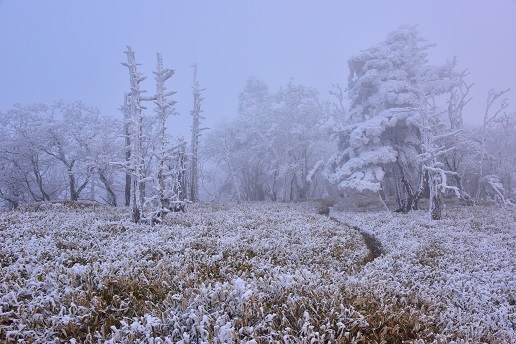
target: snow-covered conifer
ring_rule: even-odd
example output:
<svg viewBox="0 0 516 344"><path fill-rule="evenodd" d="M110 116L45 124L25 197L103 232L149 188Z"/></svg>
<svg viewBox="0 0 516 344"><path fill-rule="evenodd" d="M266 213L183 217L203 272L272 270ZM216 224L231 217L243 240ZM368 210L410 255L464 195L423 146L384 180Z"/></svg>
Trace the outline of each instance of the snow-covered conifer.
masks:
<svg viewBox="0 0 516 344"><path fill-rule="evenodd" d="M339 143L339 151L330 158L326 165L326 174L329 180L343 189L349 188L360 191L381 192L385 175L389 171L396 177L397 198L399 209L404 212L417 208L419 199L424 190L428 161L420 158L426 154L436 154L435 147L427 146L433 139L438 121L439 112L432 102L439 96L451 90L458 81L453 69L453 65L433 66L428 65L427 56L429 46L414 27L403 27L388 35L385 41L349 59L348 95L351 102L348 124L341 129L337 136ZM432 168L438 168L432 163Z"/></svg>

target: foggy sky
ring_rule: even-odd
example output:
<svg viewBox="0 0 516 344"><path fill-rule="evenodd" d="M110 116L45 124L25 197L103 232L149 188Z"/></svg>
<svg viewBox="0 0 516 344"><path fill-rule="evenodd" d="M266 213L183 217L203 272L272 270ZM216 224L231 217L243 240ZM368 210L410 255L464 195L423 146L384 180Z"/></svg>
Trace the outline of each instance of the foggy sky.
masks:
<svg viewBox="0 0 516 344"><path fill-rule="evenodd" d="M431 63L443 63L457 55L460 69L468 68L470 72L469 82L475 83L472 93L474 100L466 109L465 117L478 122L484 113L487 89L514 89L510 92L511 112L516 110L516 0L450 0L416 1L405 0L329 1L270 0L252 1L177 1L95 0L81 1L59 0L0 0L0 111L8 110L15 103L51 102L60 99L70 102L78 100L100 108L103 113L121 117L119 108L129 87L128 71L120 63L126 59L124 52L128 43L135 49L140 68L148 77L142 86L151 93L155 92L152 72L156 63L156 52L162 53L165 66L175 69L176 75L168 82L168 88L178 92L174 98L180 116L168 122L172 133L182 133L189 137L192 73L192 62L198 63L198 80L205 89L203 107L209 128L219 118L236 116L238 96L250 75L263 80L274 90L293 79L300 84L316 87L325 99L333 83L346 85L348 74L347 59L385 39L387 34L401 25L417 25L422 36L437 46L430 51Z"/></svg>

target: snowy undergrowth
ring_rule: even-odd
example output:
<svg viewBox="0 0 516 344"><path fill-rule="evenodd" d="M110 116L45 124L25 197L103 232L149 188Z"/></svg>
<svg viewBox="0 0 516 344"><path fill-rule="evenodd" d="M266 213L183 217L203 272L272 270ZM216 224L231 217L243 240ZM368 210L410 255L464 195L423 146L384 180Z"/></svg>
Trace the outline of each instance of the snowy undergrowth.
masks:
<svg viewBox="0 0 516 344"><path fill-rule="evenodd" d="M136 225L128 221L129 215L125 209L74 203L35 204L19 211L0 213L0 339L10 342L67 342L242 343L407 342L423 343L472 342L509 343L515 339L515 209L474 208L470 207L449 211L448 218L438 222L427 220L427 213L412 212L408 214L335 212L330 215L373 234L383 245L385 253L368 264L368 253L360 233L326 217L315 214L315 206L308 204L257 203L227 206L217 205L194 206L186 213L169 214L161 226Z"/></svg>
<svg viewBox="0 0 516 344"><path fill-rule="evenodd" d="M268 342L275 341L298 342L299 338L325 340L359 337L368 331L369 325L362 314L350 304L348 295L343 292L346 276L360 268L368 252L359 234L317 214L309 205L277 204L249 204L226 206L195 206L186 213L169 214L163 224L154 226L136 225L128 221L129 215L125 209L71 203L36 204L18 211L0 213L0 338L15 342L51 342L55 341L86 342L109 341L114 342L217 342L222 343L246 341Z"/></svg>
<svg viewBox="0 0 516 344"><path fill-rule="evenodd" d="M365 213L343 212L334 212L330 214L343 222L372 234L382 243L386 252L383 256L368 264L359 273L350 275L349 287L361 294L370 295L376 300L380 300L380 308L384 308L388 314L393 307L402 307L408 312L420 312L419 318L428 326L435 329L435 334L427 333L426 341L450 342L516 343L516 212L515 208L475 207L463 207L448 210L447 219L440 221L428 220L428 212L412 212L406 215L386 212ZM415 326L421 326L417 321Z"/></svg>

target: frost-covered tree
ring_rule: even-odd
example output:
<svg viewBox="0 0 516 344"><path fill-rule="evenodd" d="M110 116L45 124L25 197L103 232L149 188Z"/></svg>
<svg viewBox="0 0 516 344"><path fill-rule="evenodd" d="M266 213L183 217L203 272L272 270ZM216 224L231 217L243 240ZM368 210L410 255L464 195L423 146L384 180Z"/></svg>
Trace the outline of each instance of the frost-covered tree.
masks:
<svg viewBox="0 0 516 344"><path fill-rule="evenodd" d="M54 159L41 150L41 146L50 144L47 133L50 128L55 125L51 107L44 104L23 105L15 104L12 108L0 115L0 127L2 140L0 140L0 197L6 201L11 207L16 208L19 204L34 201L48 201L59 197L65 189L59 180L60 170Z"/></svg>
<svg viewBox="0 0 516 344"><path fill-rule="evenodd" d="M482 124L475 136L479 142L480 150L478 161L478 184L475 196L477 200L484 196L489 195L499 203L502 204L507 204L505 197L506 192L501 178L502 174L507 175L507 170L503 171L500 167L504 166L502 156L510 155L510 148L503 154L504 148L510 147L511 127L511 116L505 112L509 105L508 100L504 96L510 89L495 92L492 88L488 93L485 111ZM500 134L494 137L493 133ZM509 163L514 167L514 162ZM509 175L513 173L509 172Z"/></svg>
<svg viewBox="0 0 516 344"><path fill-rule="evenodd" d="M207 156L213 157L225 171L227 178L226 185L230 186L236 198L244 200L293 200L312 196L316 191L315 175L319 173L320 161L326 147L322 143L324 136L323 125L329 111L326 103L320 101L318 93L315 89L291 83L275 92L270 92L268 86L263 82L253 78L248 81L239 98L239 110L237 118L223 123L210 133L206 141Z"/></svg>
<svg viewBox="0 0 516 344"><path fill-rule="evenodd" d="M80 199L103 200L110 204L116 205L116 190L114 184L117 175L109 162L118 157L118 122L112 118L100 115L99 110L79 102L68 104L58 102L49 106L44 104L22 105L18 104L2 115L1 127L4 135L0 147L0 163L3 174L0 188L5 197L9 194L18 196L18 203L37 201L48 201L56 199L69 199L75 201ZM83 192L89 184L91 189L89 197ZM105 198L101 193L91 191L97 188L106 192Z"/></svg>
<svg viewBox="0 0 516 344"><path fill-rule="evenodd" d="M169 114L173 113L175 101L168 98L177 92L172 91L166 92L165 82L173 76L174 70L163 67L163 61L161 56L158 52L157 57L157 67L155 73L156 89L155 102L156 106L155 110L157 115L157 146L154 155L156 158L156 165L155 178L157 185L158 210L157 214L162 214L163 210L170 208L170 190L166 188L167 170L167 165L171 159L170 151L169 147L170 143L166 133L166 124Z"/></svg>
<svg viewBox="0 0 516 344"><path fill-rule="evenodd" d="M209 132L204 141L204 156L209 157L220 170L219 175L224 175L225 179L222 186L217 188L219 194L228 193L232 199L239 201L244 200L262 200L266 198L275 199L277 192L275 186L277 182L277 170L273 169L272 157L275 153L273 142L268 141L270 137L268 128L273 124L270 120L273 109L274 97L270 93L266 84L253 78L248 81L239 98L238 116L234 119L222 121Z"/></svg>
<svg viewBox="0 0 516 344"><path fill-rule="evenodd" d="M71 104L62 105L60 109L62 113L62 121L48 132L52 146L44 151L53 156L65 166L69 182L69 192L71 200L77 201L81 193L91 182L94 175L101 175L111 204L116 203L113 198L114 194L113 188L107 177L111 167L108 162L119 157L117 136L119 132L116 121L111 118L101 116L98 108L87 106L79 101Z"/></svg>
<svg viewBox="0 0 516 344"><path fill-rule="evenodd" d="M182 209L185 199L178 193L177 178L182 178L186 155L178 153L184 149L185 142L180 140L174 144L166 132L168 116L175 113L174 106L176 102L169 98L176 92L167 90L165 84L174 74L174 70L164 67L162 56L157 53L157 66L154 72L156 85L156 93L148 97L142 96L146 91L142 90L141 83L146 77L139 72L132 48L128 47L126 52L128 60L122 64L128 68L130 77L131 91L126 95L125 103L122 108L126 121L126 142L129 146L126 151L126 163L117 163L130 172L131 181L130 190L130 204L133 222L155 223L161 221L162 216L171 209L176 209L179 202ZM145 114L144 102L154 101L155 107L155 116ZM182 195L186 191L185 186L181 185ZM177 174L179 168L182 172Z"/></svg>
<svg viewBox="0 0 516 344"><path fill-rule="evenodd" d="M197 64L194 63L193 68L193 108L191 112L192 118L191 154L190 169L190 200L193 202L199 202L199 188L198 184L199 180L199 175L198 171L199 167L199 141L203 128L200 127L200 121L205 118L200 114L204 111L201 108L201 103L203 99L201 94L204 89L201 89L197 77Z"/></svg>
<svg viewBox="0 0 516 344"><path fill-rule="evenodd" d="M225 155L237 158L232 165L233 175L238 167L238 179L240 183L240 197L246 200L263 200L267 198L274 200L278 199L279 175L278 162L280 158L279 148L271 139L272 135L273 117L275 103L274 94L271 93L267 84L254 78L250 78L239 96L237 119L232 122L232 134L224 145ZM236 180L234 175L231 180Z"/></svg>
<svg viewBox="0 0 516 344"><path fill-rule="evenodd" d="M90 156L90 163L92 175L90 182L90 200L101 200L109 205L118 206L118 200L120 171L113 166L111 162L122 158L124 153L124 147L122 138L120 134L123 132L123 124L117 119L107 116L85 117L85 120L90 123L84 123L83 128L87 128L88 136L84 135L84 139L88 143L84 144ZM103 192L95 192L99 186Z"/></svg>
<svg viewBox="0 0 516 344"><path fill-rule="evenodd" d="M141 102L146 99L143 95L146 91L141 89L140 84L147 77L138 71L134 50L129 46L126 48L127 62L121 63L128 68L130 80L130 91L128 95L128 103L127 105L130 116L128 116L130 128L130 160L127 167L131 173L131 194L130 205L133 221L138 222L142 214L143 210L144 197L143 192L145 180L144 170L144 120L143 109L145 109Z"/></svg>
<svg viewBox="0 0 516 344"><path fill-rule="evenodd" d="M495 194L495 198L501 203L505 203L503 195L504 191L503 186L496 174L487 174L485 168L486 160L488 160L487 145L489 130L494 128L505 109L509 106L507 98L500 98L510 90L508 89L497 92L492 89L488 93L487 102L480 134L481 146L481 154L479 164L479 187L477 191L476 198L480 198L481 191L485 191L486 188L490 188ZM500 101L497 108L493 108L493 105L497 104L498 99Z"/></svg>
<svg viewBox="0 0 516 344"><path fill-rule="evenodd" d="M125 94L124 99L124 104L120 109L123 114L124 118L124 130L123 134L125 142L125 150L124 148L125 156L125 165L126 167L130 165L131 155L131 115L132 117L129 94ZM131 175L130 171L127 167L125 173L125 177L124 198L125 206L129 207L131 198Z"/></svg>
<svg viewBox="0 0 516 344"><path fill-rule="evenodd" d="M229 195L230 199L239 202L243 200L243 193L241 189L240 174L240 169L242 158L239 152L238 142L235 139L238 134L237 124L226 119L209 131L204 140L203 151L203 155L210 157L214 164L217 172L213 173L212 182L214 189L215 199L220 200L223 194ZM223 181L217 180L223 175Z"/></svg>
<svg viewBox="0 0 516 344"><path fill-rule="evenodd" d="M506 113L500 117L498 126L495 132L491 137L502 139L489 143L488 148L492 155L497 158L495 166L498 174L506 192L506 200L516 205L516 195L514 185L514 181L516 178L516 113Z"/></svg>
<svg viewBox="0 0 516 344"><path fill-rule="evenodd" d="M469 95L470 90L474 85L473 83L469 83L465 80L469 74L468 70L464 70L458 77L457 84L453 86L449 94L447 112L451 130L459 130L463 128L463 113L466 106L472 99ZM454 60L454 65L456 62Z"/></svg>
<svg viewBox="0 0 516 344"><path fill-rule="evenodd" d="M280 153L279 158L276 162L280 176L284 178L284 199L303 199L309 196L311 184L314 174L321 163L324 147L322 143L324 135L323 127L328 111L328 106L319 100L319 95L317 90L290 82L286 87L280 89L276 94L276 110L274 114L277 124L273 130L273 143Z"/></svg>
<svg viewBox="0 0 516 344"><path fill-rule="evenodd" d="M441 142L444 146L453 148L442 155L441 159L448 171L453 171L452 178L462 201L466 205L473 205L472 198L465 188L465 182L468 160L468 156L474 154L476 143L471 139L470 135L464 126L463 113L466 106L472 99L469 95L470 90L474 84L468 84L466 78L469 74L466 69L459 75L457 84L451 89L447 103L447 111L450 131L459 133L456 135L450 135L442 139Z"/></svg>
<svg viewBox="0 0 516 344"><path fill-rule="evenodd" d="M350 103L348 124L337 132L339 151L331 157L326 165L326 174L329 180L343 189L349 188L360 191L381 192L386 172L395 176L399 210L405 212L418 207L418 202L425 189L427 175L434 180L433 185L440 190L446 186L442 177L443 170L435 158L441 154L435 145L438 132L440 109L436 106L439 97L452 89L457 82L457 77L453 70L453 64L438 66L429 65L427 59L429 46L414 27L404 27L389 34L385 41L349 59L348 95Z"/></svg>

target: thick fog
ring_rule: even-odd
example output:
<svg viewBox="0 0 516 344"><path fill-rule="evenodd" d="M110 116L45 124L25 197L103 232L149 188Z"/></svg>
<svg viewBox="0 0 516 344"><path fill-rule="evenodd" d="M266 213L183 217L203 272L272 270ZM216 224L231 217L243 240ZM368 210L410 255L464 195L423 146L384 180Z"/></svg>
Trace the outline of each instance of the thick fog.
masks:
<svg viewBox="0 0 516 344"><path fill-rule="evenodd" d="M98 106L104 114L119 116L124 94L128 88L127 70L119 63L125 60L126 44L133 47L142 72L150 76L143 87L153 92L152 75L157 52L162 53L165 65L177 71L168 86L176 92L176 108L180 116L170 121L169 128L172 132L188 135L190 123L192 71L191 64L198 63L198 80L205 89L203 106L208 127L223 117L234 117L237 112L238 96L251 75L276 89L293 79L296 83L317 88L324 98L334 83L346 84L348 76L348 59L384 39L387 33L403 25L417 25L422 37L437 45L430 52L430 62L442 63L457 56L459 69L470 69L469 81L476 84L471 91L473 99L465 119L479 122L484 110L487 92L490 88L505 89L514 86L516 53L514 38L516 34L516 2L511 0L488 1L366 1L354 2L332 1L317 2L307 1L215 1L211 2L155 1L30 1L0 0L0 73L1 87L0 110L6 110L16 103L50 102L60 99L71 102L79 99L92 106ZM509 99L515 99L512 91Z"/></svg>
<svg viewBox="0 0 516 344"><path fill-rule="evenodd" d="M516 0L354 0L175 0L0 0L0 342L139 343L346 343L350 342L383 343L515 343L516 191Z"/></svg>
<svg viewBox="0 0 516 344"><path fill-rule="evenodd" d="M456 196L468 204L487 198L500 203L514 202L516 173L513 167L516 141L514 82L516 78L515 1L432 1L363 1L359 3L292 1L207 2L105 1L4 1L0 3L0 55L2 94L0 101L0 199L4 207L15 208L24 203L61 199L92 200L113 205L132 205L134 221L155 221L168 209L180 210L186 201L239 201L331 199L349 191L379 195L394 210L405 212L418 209L420 199L429 200L432 218L441 218L442 198Z"/></svg>

